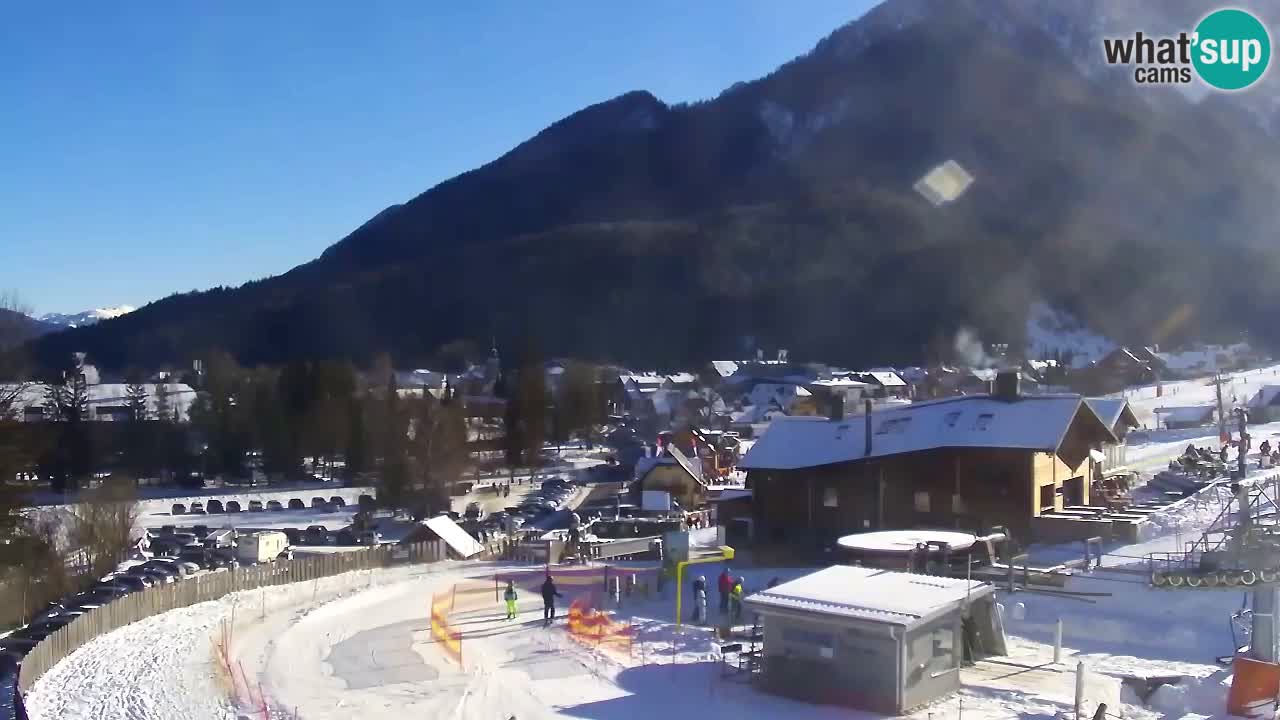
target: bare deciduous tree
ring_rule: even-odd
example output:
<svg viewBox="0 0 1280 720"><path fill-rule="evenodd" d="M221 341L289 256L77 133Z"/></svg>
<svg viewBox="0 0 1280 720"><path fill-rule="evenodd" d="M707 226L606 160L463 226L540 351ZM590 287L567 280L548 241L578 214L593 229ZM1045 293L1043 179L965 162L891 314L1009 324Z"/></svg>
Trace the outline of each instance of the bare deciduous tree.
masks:
<svg viewBox="0 0 1280 720"><path fill-rule="evenodd" d="M93 575L100 576L110 572L127 554L132 545L132 537L139 513L135 483L130 479L113 476L104 480L100 486L82 495L81 501L74 506L69 534L70 546L84 554Z"/></svg>

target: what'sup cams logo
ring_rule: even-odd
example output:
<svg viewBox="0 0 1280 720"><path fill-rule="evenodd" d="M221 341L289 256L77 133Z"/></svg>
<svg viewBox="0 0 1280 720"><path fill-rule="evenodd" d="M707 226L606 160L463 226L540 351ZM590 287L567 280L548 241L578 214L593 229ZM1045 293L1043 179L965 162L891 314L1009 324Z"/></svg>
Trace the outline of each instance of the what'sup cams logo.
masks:
<svg viewBox="0 0 1280 720"><path fill-rule="evenodd" d="M1111 65L1134 65L1134 81L1141 84L1190 84L1195 72L1208 85L1219 90L1232 91L1248 88L1262 77L1268 66L1271 53L1271 43L1268 31L1260 20L1246 11L1228 8L1216 10L1203 18L1191 33L1183 32L1171 37L1153 37L1137 31L1132 37L1104 38L1103 43L1106 62Z"/></svg>

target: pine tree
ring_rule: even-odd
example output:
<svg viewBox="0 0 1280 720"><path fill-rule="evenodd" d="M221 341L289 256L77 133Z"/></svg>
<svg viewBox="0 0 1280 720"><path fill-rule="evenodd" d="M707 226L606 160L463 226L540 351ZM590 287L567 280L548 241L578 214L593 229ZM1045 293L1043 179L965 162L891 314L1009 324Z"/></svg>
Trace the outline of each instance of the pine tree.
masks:
<svg viewBox="0 0 1280 720"><path fill-rule="evenodd" d="M155 387L156 401L156 419L162 423L166 423L176 422L176 409L172 403L171 392L167 376L161 378Z"/></svg>
<svg viewBox="0 0 1280 720"><path fill-rule="evenodd" d="M126 402L129 412L129 419L135 422L143 422L150 419L149 400L150 394L146 386L138 380L134 379L125 386Z"/></svg>

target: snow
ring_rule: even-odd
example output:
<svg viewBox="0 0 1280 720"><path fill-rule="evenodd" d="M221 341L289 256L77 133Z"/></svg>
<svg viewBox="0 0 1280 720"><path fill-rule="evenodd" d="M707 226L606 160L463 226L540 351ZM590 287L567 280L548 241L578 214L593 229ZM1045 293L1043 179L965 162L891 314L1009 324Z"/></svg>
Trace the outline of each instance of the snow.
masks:
<svg viewBox="0 0 1280 720"><path fill-rule="evenodd" d="M762 612L778 609L837 616L870 622L906 626L932 617L949 608L958 607L961 602L991 594L995 588L985 583L957 578L945 578L855 566L835 565L797 579L745 597L745 604Z"/></svg>
<svg viewBox="0 0 1280 720"><path fill-rule="evenodd" d="M912 551L921 543L938 542L948 544L953 551L962 551L972 547L976 540L976 536L969 533L939 530L889 530L848 535L838 539L837 544L843 548L862 551L904 553Z"/></svg>
<svg viewBox="0 0 1280 720"><path fill-rule="evenodd" d="M120 305L115 307L100 308L73 314L48 313L38 318L43 322L75 328L95 324L101 320L115 318L133 312L136 308L129 305Z"/></svg>
<svg viewBox="0 0 1280 720"><path fill-rule="evenodd" d="M1047 358L1071 352L1070 368L1082 368L1106 355L1117 347L1113 341L1090 330L1069 312L1058 310L1045 303L1034 303L1029 311L1026 328L1026 355L1031 358Z"/></svg>

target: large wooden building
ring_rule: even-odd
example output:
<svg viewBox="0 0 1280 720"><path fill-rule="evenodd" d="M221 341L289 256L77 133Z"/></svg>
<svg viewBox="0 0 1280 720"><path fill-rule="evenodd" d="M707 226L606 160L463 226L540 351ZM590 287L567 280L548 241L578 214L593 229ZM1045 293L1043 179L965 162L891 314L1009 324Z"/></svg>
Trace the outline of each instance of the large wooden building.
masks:
<svg viewBox="0 0 1280 720"><path fill-rule="evenodd" d="M1025 537L1031 520L1042 512L1088 503L1097 448L1117 441L1111 429L1079 395L1020 395L1017 378L1001 377L993 394L947 398L850 418L785 418L776 420L739 465L748 471L748 487L752 490L755 538L758 543L829 547L841 535L872 530L926 527L983 530L1000 524Z"/></svg>

